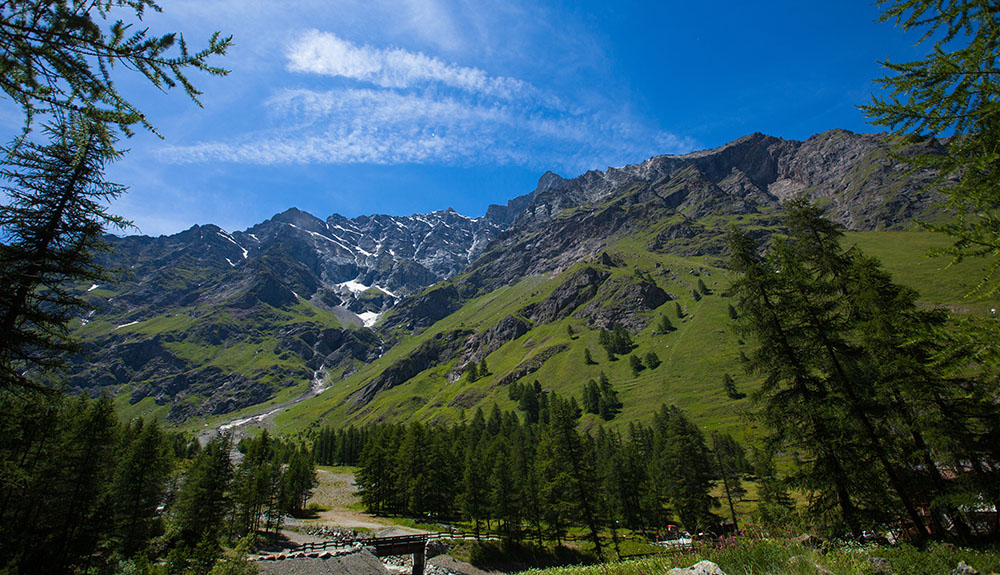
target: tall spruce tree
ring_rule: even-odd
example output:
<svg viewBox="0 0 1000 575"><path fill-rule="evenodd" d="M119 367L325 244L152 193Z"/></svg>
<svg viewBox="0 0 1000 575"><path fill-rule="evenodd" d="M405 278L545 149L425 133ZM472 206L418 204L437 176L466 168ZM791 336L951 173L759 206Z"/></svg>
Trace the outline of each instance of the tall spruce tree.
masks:
<svg viewBox="0 0 1000 575"><path fill-rule="evenodd" d="M951 437L963 427L961 417L946 423L947 398L967 383L943 380L932 360L937 345L929 337L941 314L917 310L913 291L897 287L874 259L840 247L840 232L808 202L796 199L785 206L790 238L775 242L765 260L756 257L736 234L733 239L734 263L743 276L735 283L743 312L743 328L758 339L759 346L749 364L769 376L757 398L761 413L782 436L787 429L777 417L795 417L801 425L823 430L832 441L822 440L817 433L811 440L795 431L783 437L808 449L817 458L812 462L828 469L846 525L856 531L864 513L868 522L879 520L885 511L896 511L917 527L918 538L927 536L928 526L918 508L918 501L948 502L959 494L944 480L935 458L953 452ZM933 518L947 513L961 537L968 537L968 529L953 507L936 503ZM851 457L870 457L877 465L867 470L854 464ZM881 494L868 486L883 480L891 489ZM829 435L833 421L837 421L839 438ZM793 403L799 406L797 416L786 410ZM782 366L774 362L782 354ZM807 471L814 481L820 477ZM937 442L936 450L927 439Z"/></svg>
<svg viewBox="0 0 1000 575"><path fill-rule="evenodd" d="M59 354L71 349L68 321L87 306L73 289L80 282L103 281L105 274L95 259L95 250L101 247L100 238L105 228L125 229L129 224L123 219L108 213L107 202L118 197L125 189L104 179L105 166L121 155L110 132L101 124L86 121L81 115L71 115L66 121L44 126L48 144L27 143L15 148L3 149L7 164L0 167L7 203L0 208L0 280L6 287L0 294L0 374L0 388L30 385L26 368L49 368L60 365Z"/></svg>
<svg viewBox="0 0 1000 575"><path fill-rule="evenodd" d="M755 398L759 406L756 415L772 432L771 441L786 445L802 455L802 464L794 473L793 480L799 487L818 495L813 500L815 514L825 514L836 506L845 529L855 535L860 535L862 520L858 506L859 486L879 482L877 477L857 478L864 469L856 469L851 464L863 459L856 438L858 434L844 410L843 400L832 391L822 374L822 344L813 337L807 323L817 311L805 294L815 292L797 254L791 252L786 243L778 239L765 258L760 257L752 239L735 229L730 235L731 267L738 275L731 287L740 309L740 334L755 337L758 343L749 359L748 371L766 376Z"/></svg>
<svg viewBox="0 0 1000 575"><path fill-rule="evenodd" d="M992 260L983 288L1000 268L1000 199L996 192L1000 185L1000 60L1000 12L993 3L952 0L880 0L882 22L892 22L904 31L919 30L928 53L923 59L903 63L887 61L882 63L889 72L875 81L883 90L862 108L873 124L888 127L907 142L935 136L951 136L939 146L927 146L922 153L908 155L903 159L918 169L929 168L937 174L938 188L945 193L949 207L958 217L945 223L924 225L948 234L956 240L948 252L957 259L972 256L986 256ZM993 283L989 291L994 294L1000 285Z"/></svg>
<svg viewBox="0 0 1000 575"><path fill-rule="evenodd" d="M221 532L225 518L230 508L229 489L233 474L232 464L230 460L231 441L229 435L221 435L212 439L198 454L190 466L182 483L172 513L172 523L173 537L180 545L192 548L205 540L216 540Z"/></svg>

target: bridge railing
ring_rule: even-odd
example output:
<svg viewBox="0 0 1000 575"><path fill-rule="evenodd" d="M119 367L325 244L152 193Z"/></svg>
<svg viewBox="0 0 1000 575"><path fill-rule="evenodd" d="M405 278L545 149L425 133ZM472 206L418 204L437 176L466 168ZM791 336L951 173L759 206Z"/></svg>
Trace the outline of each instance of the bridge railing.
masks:
<svg viewBox="0 0 1000 575"><path fill-rule="evenodd" d="M324 551L330 549L349 547L357 543L368 546L376 546L381 547L385 546L413 544L430 540L451 539L471 540L476 538L474 534L462 532L438 532L432 533L396 536L388 537L359 537L347 539L330 540L319 542L305 542L289 549L293 552L298 551L307 552ZM497 540L496 536L480 535L479 540Z"/></svg>

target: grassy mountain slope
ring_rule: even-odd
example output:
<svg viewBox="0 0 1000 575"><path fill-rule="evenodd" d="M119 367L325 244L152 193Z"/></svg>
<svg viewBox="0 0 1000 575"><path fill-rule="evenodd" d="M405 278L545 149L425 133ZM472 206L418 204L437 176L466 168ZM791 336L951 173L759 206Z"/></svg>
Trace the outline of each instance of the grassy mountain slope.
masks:
<svg viewBox="0 0 1000 575"><path fill-rule="evenodd" d="M833 130L800 142L753 134L716 149L680 156L658 156L641 163L566 179L546 173L535 190L492 214L506 226L485 248L471 234L451 234L451 227L472 221L447 211L434 226L419 218L414 232L392 217L370 231L364 222L324 222L293 209L245 232L229 234L214 226L199 226L171 237L119 239L117 265L131 272L114 286L98 286L88 294L99 308L79 332L92 355L76 358L65 383L86 393L112 392L128 414L147 414L196 425L278 406L316 386L330 389L283 412L277 422L287 429L411 418L451 422L479 408L510 407L509 386L538 380L545 389L579 398L584 385L604 372L617 388L625 406L613 425L648 416L663 403L675 403L707 422L733 427L746 400L730 400L723 391L722 378L729 373L744 393L754 389L738 362L741 344L729 324L724 233L737 224L763 243L780 230L779 202L803 193L825 208L829 216L853 231L907 230L914 218L935 218L937 196L926 188L933 174L904 172L890 153L887 137ZM375 287L379 277L358 276L358 255L399 240L434 230L446 245L460 255L482 254L460 273L401 300ZM952 269L920 259L931 236L906 234L850 237L862 246L900 268L901 280L960 311L982 311L985 302L960 299L979 272L972 261ZM617 324L630 331L638 358L654 352L663 364L634 374L627 355L611 362L598 344L599 331ZM466 365L486 361L491 373L473 382L463 375ZM661 315L677 328L666 335L654 332ZM700 280L712 292L696 299ZM385 311L374 330L359 325L373 320ZM409 229L402 239L381 232ZM583 363L586 348L598 364Z"/></svg>
<svg viewBox="0 0 1000 575"><path fill-rule="evenodd" d="M527 384L537 379L546 390L580 398L585 384L603 371L618 391L624 409L610 424L619 427L632 420L646 420L663 402L682 406L699 424L740 434L745 428L739 416L750 400L727 398L722 385L724 373L732 375L743 393L753 392L758 383L744 373L737 357L744 345L733 331L725 293L729 278L716 256L687 257L656 253L640 248L648 238L634 233L609 244L607 251L616 265L606 266L597 261L575 264L557 275L532 277L467 301L461 308L418 335L406 336L381 359L333 386L322 395L288 409L275 419L280 427L291 430L327 424L341 426L384 420L416 419L435 422L449 422L470 416L478 408L517 409L508 396L508 386L517 381ZM676 329L668 334L656 334L655 321L633 334L636 356L655 351L663 364L634 376L626 356L610 362L598 342L597 328L580 315L591 305L614 307L620 302L600 300L600 293L569 316L548 323L534 324L530 330L485 356L491 374L471 383L461 372L463 358L457 353L398 385L380 392L363 407L352 401L365 384L430 341L458 332L484 333L508 316L543 300L584 266L610 273L604 283L647 276L674 297L653 310L639 313L650 320L666 314ZM925 305L945 305L961 312L981 313L1000 303L996 298L962 298L982 271L982 262L967 261L950 268L946 259L926 257L927 249L945 245L948 239L927 232L864 232L847 234L844 240L881 259L898 282L917 288ZM691 296L700 278L712 292L697 301ZM585 365L583 348L589 348L598 365ZM595 415L584 415L584 426L602 423ZM527 366L538 368L520 378L514 377ZM676 317L675 304L680 304L686 317ZM569 325L575 333L572 337L566 332Z"/></svg>

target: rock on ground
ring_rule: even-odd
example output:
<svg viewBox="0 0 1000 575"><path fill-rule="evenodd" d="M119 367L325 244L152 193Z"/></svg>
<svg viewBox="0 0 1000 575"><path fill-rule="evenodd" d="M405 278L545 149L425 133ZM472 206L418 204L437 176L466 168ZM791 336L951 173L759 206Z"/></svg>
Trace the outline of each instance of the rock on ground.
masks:
<svg viewBox="0 0 1000 575"><path fill-rule="evenodd" d="M668 571L666 575L726 575L717 564L707 560L703 560L688 568L674 568Z"/></svg>

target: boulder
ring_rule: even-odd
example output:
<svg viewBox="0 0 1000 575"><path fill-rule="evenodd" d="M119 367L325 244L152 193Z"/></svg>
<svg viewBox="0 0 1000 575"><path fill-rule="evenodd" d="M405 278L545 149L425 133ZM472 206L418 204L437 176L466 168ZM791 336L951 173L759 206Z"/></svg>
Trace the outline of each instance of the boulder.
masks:
<svg viewBox="0 0 1000 575"><path fill-rule="evenodd" d="M666 575L726 575L717 564L707 560L703 560L690 567L684 568L674 568L668 571Z"/></svg>

